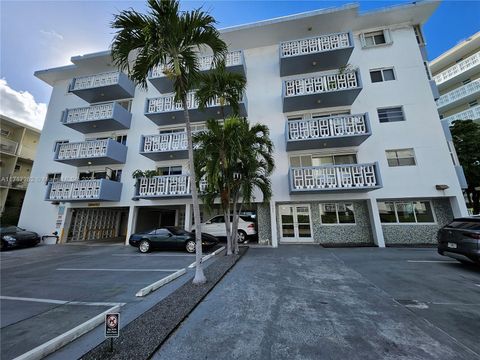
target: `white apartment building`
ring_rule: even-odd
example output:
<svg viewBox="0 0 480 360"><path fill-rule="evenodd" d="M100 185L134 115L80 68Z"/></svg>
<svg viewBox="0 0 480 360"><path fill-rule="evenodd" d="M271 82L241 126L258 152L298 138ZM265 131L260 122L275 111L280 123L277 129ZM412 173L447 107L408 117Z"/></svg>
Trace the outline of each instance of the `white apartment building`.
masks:
<svg viewBox="0 0 480 360"><path fill-rule="evenodd" d="M8 117L4 115L0 114L0 210L2 223L16 225L24 199L26 190L29 183L32 168L40 135L40 130Z"/></svg>
<svg viewBox="0 0 480 360"><path fill-rule="evenodd" d="M414 243L434 243L438 229L454 217L468 214L443 134L432 90L437 90L429 77L421 26L439 5L434 2L420 2L360 14L358 4L315 11L224 29L220 32L231 50L227 58L227 68L245 74L248 82L241 113L251 121L268 125L275 148L276 169L272 177L273 197L268 204L257 203L247 210L256 213L260 243L275 246L286 243L345 244L375 244L379 246ZM183 114L180 105L174 103L171 84L157 68L150 73L148 90L143 90L112 66L110 52L72 57L72 65L37 72L36 76L52 86L53 90L32 176L49 177L50 182L29 187L19 224L41 233L60 232L62 242L118 237L124 241L134 232L165 225L191 227L192 215ZM195 128L201 128L206 119L219 116L219 105L213 102L205 112L198 111L193 95L189 105ZM148 179L132 179L134 170L156 169L164 175ZM206 53L201 64L206 71L210 66L210 59Z"/></svg>

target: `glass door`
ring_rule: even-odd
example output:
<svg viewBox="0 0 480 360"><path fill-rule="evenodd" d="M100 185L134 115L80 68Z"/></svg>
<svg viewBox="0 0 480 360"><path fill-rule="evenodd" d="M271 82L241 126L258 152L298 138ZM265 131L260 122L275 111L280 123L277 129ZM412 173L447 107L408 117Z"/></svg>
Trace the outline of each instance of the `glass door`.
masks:
<svg viewBox="0 0 480 360"><path fill-rule="evenodd" d="M279 208L281 235L281 242L308 242L313 241L311 226L311 218L309 205L280 205Z"/></svg>

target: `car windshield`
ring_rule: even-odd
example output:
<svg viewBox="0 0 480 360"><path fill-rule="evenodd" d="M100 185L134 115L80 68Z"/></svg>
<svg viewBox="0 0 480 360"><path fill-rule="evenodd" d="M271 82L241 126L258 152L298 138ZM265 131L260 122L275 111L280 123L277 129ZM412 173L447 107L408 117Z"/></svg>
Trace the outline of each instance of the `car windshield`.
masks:
<svg viewBox="0 0 480 360"><path fill-rule="evenodd" d="M188 233L188 232L182 229L173 227L167 227L165 228L173 234L176 235L187 235Z"/></svg>
<svg viewBox="0 0 480 360"><path fill-rule="evenodd" d="M21 229L15 226L4 226L6 227L1 227L0 230L2 232L16 232L21 231Z"/></svg>

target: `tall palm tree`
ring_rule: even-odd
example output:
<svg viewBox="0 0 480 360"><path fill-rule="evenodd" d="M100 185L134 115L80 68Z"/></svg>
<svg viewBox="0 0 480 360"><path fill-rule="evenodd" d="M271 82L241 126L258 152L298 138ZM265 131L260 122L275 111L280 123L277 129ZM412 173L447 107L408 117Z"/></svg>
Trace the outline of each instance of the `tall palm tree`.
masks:
<svg viewBox="0 0 480 360"><path fill-rule="evenodd" d="M199 78L199 52L209 50L213 53L213 65L219 64L224 60L227 49L226 44L220 39L218 31L215 27L216 21L212 16L200 9L193 10L188 12L180 12L178 0L148 0L149 13L143 14L132 9L122 11L115 16L111 25L116 31L111 47L114 64L122 70L127 71L130 77L143 88L147 87L147 78L149 71L159 64L163 65L165 75L174 82L175 100L182 103L186 125L188 146L188 152L194 219L196 226L196 272L193 282L198 284L206 281L201 264L202 250L199 206L197 184L195 176L191 128L187 100L187 93L193 89Z"/></svg>
<svg viewBox="0 0 480 360"><path fill-rule="evenodd" d="M234 174L232 165L237 161L237 155L241 148L242 139L237 136L236 129L240 124L238 118L240 105L246 86L246 80L243 74L235 73L227 71L224 63L218 65L215 69L201 75L199 85L196 92L196 97L199 103L199 109L204 110L210 102L218 100L220 104L222 117L224 124L222 125L215 121L211 121L207 123L208 132L203 134L197 139L203 148L203 152L199 153L198 160L201 164L199 176L205 175L209 179L210 186L204 197L204 203L212 205L218 195L220 197L227 237L227 256L232 254L232 243L230 213L231 189ZM230 107L228 113L234 117L226 119L226 106ZM214 162L211 157L217 158ZM232 238L236 238L235 232ZM204 169L203 175L201 169Z"/></svg>

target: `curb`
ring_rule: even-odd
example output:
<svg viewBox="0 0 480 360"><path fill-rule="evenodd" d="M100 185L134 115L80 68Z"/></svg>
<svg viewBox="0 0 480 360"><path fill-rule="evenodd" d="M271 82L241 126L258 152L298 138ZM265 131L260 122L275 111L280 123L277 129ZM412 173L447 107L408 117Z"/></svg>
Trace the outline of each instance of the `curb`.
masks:
<svg viewBox="0 0 480 360"><path fill-rule="evenodd" d="M156 290L162 286L174 280L182 275L186 273L187 269L185 268L180 270L179 270L172 274L171 274L166 277L139 290L136 294L137 297L143 297Z"/></svg>
<svg viewBox="0 0 480 360"><path fill-rule="evenodd" d="M216 255L225 249L225 246L223 246L221 247L210 254L203 256L201 261L202 263L206 261L212 257ZM190 268L190 269L196 266L196 261L194 262L187 267Z"/></svg>
<svg viewBox="0 0 480 360"><path fill-rule="evenodd" d="M120 308L120 305L116 305L98 315L70 330L48 341L25 353L15 358L14 360L37 360L43 358L69 343L93 329L104 322L105 316L107 313L118 312Z"/></svg>

